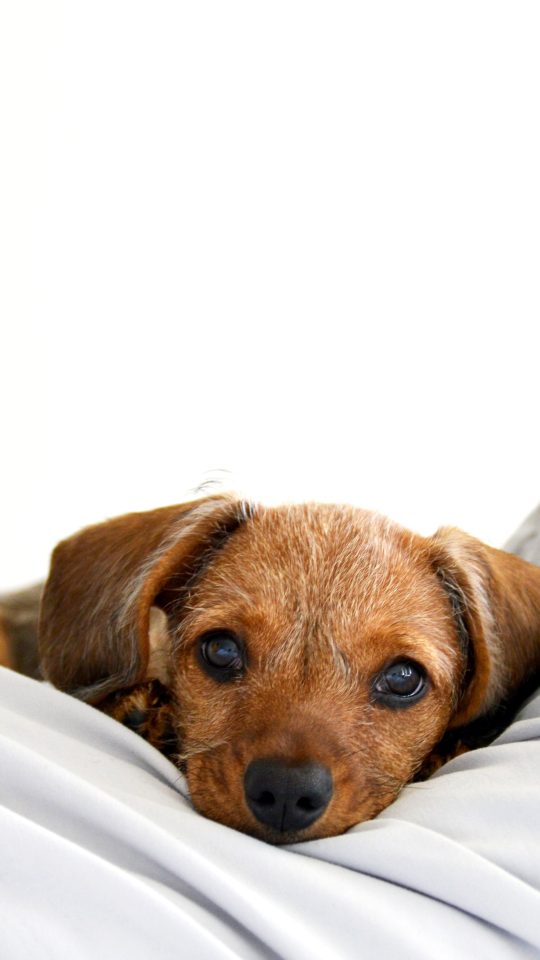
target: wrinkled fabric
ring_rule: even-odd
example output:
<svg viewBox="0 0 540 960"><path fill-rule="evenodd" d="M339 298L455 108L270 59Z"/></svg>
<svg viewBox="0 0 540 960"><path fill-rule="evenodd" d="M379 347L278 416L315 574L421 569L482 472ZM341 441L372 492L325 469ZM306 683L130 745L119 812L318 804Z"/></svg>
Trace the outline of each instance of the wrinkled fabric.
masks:
<svg viewBox="0 0 540 960"><path fill-rule="evenodd" d="M509 729L493 744L452 761L427 782L408 786L397 801L375 820L358 826L342 836L277 849L201 817L190 805L185 781L173 764L129 730L94 709L43 684L0 669L0 955L3 960L90 960L125 957L134 960L273 958L324 960L331 958L395 958L417 960L539 958L540 954L540 695L530 701Z"/></svg>
<svg viewBox="0 0 540 960"><path fill-rule="evenodd" d="M513 553L534 564L540 565L540 504L527 517L507 542L503 548L507 551Z"/></svg>

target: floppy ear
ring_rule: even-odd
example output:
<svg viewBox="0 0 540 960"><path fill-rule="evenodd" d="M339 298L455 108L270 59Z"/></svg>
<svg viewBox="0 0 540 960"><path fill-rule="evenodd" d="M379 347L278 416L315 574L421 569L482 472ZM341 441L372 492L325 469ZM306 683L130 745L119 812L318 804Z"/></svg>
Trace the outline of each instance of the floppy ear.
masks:
<svg viewBox="0 0 540 960"><path fill-rule="evenodd" d="M152 607L165 605L168 596L175 596L200 567L202 554L217 548L248 516L247 506L227 496L216 496L192 503L168 507L144 513L132 513L86 529L59 544L53 552L49 577L45 586L40 615L39 640L42 673L57 687L95 704L115 690L131 686L147 679L150 654L149 633Z"/></svg>
<svg viewBox="0 0 540 960"><path fill-rule="evenodd" d="M444 527L429 542L438 575L450 599L456 626L464 654L463 690L450 726L462 726L490 712L540 676L540 568L503 551L489 547L456 529Z"/></svg>

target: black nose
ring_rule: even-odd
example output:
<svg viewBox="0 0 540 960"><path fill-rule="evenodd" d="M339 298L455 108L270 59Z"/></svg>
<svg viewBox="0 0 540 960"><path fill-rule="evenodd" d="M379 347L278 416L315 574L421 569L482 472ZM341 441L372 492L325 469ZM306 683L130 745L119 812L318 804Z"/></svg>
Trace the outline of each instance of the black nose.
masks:
<svg viewBox="0 0 540 960"><path fill-rule="evenodd" d="M244 778L244 789L247 804L257 819L262 823L280 832L297 831L308 827L320 817L328 805L333 792L332 774L324 765L314 762L292 765L278 759L264 758L251 762L246 770Z"/></svg>

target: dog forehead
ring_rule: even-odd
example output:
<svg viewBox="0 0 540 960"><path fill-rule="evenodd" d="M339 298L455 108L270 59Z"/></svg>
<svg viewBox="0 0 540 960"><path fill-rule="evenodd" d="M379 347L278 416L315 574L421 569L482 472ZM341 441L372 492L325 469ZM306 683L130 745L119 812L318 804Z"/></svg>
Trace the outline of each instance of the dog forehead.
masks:
<svg viewBox="0 0 540 960"><path fill-rule="evenodd" d="M302 608L335 608L341 605L379 605L396 608L412 600L418 604L422 579L427 577L427 565L421 538L377 513L346 506L305 504L282 507L260 507L221 547L208 564L198 585L223 599L227 595L267 606Z"/></svg>
<svg viewBox="0 0 540 960"><path fill-rule="evenodd" d="M410 549L413 535L381 515L367 511L344 506L309 504L264 509L239 531L243 536L243 540L231 541L231 548L245 549L246 553L263 561L269 570L283 568L298 575L305 573L335 579L337 574L350 571L355 573L390 567L412 557Z"/></svg>
<svg viewBox="0 0 540 960"><path fill-rule="evenodd" d="M368 671L396 654L413 656L445 676L455 660L450 608L434 571L424 539L377 514L349 507L304 505L260 509L228 538L210 558L191 589L184 608L180 636L184 642L220 626L239 633L261 667L271 669L284 664L293 680L300 668L311 671L334 664L336 678Z"/></svg>

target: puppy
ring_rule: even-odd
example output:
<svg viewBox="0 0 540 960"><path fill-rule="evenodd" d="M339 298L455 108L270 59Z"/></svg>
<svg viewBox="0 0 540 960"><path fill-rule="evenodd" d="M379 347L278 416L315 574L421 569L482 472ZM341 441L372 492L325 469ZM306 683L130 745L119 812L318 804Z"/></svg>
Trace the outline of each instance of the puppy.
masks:
<svg viewBox="0 0 540 960"><path fill-rule="evenodd" d="M504 721L497 713L538 679L540 667L540 569L453 529L445 529L426 539L375 514L351 507L312 504L271 508L249 505L224 495L192 503L124 516L84 530L56 547L41 606L40 653L42 674L56 686L123 720L171 756L186 773L193 804L203 815L275 844L335 835L383 810L414 777L428 774L446 758L493 735Z"/></svg>

